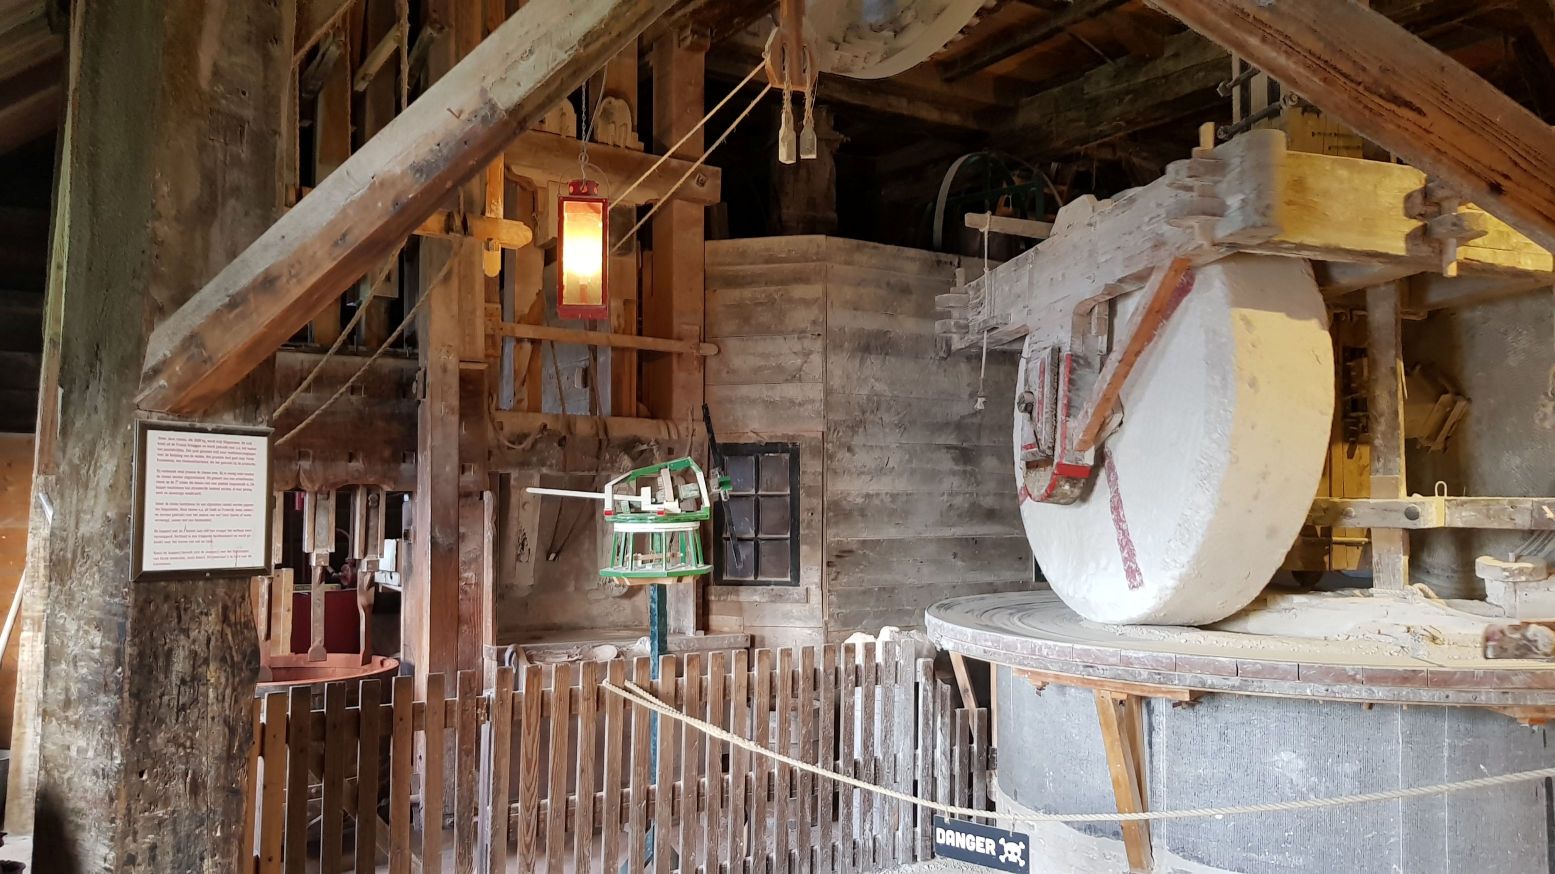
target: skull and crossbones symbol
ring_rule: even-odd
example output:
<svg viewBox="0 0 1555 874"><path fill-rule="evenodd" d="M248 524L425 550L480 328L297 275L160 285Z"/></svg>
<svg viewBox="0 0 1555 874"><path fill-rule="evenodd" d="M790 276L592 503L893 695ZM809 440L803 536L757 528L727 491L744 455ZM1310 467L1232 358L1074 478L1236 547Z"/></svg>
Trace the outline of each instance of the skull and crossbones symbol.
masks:
<svg viewBox="0 0 1555 874"><path fill-rule="evenodd" d="M999 841L1001 853L999 859L1000 863L1011 863L1024 867L1024 847L1021 842L1009 840L1001 837Z"/></svg>

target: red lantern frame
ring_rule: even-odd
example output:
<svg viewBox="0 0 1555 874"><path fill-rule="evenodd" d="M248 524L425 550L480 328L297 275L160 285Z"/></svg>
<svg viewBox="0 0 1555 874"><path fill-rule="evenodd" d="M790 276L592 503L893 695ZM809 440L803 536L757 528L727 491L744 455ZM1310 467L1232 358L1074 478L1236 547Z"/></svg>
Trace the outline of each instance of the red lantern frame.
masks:
<svg viewBox="0 0 1555 874"><path fill-rule="evenodd" d="M557 214L557 316L562 319L604 320L609 318L609 298L607 278L609 235L609 204L607 199L597 195L597 183L592 180L574 180L569 183L569 192L558 197ZM599 223L600 255L599 270L599 304L567 303L567 277L565 256L569 204L597 204Z"/></svg>

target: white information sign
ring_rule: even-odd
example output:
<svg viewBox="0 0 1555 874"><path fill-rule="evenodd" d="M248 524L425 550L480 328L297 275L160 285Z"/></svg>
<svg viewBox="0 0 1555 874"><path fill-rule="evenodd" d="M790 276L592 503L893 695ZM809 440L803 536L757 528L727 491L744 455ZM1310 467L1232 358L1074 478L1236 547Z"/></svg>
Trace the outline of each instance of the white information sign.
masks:
<svg viewBox="0 0 1555 874"><path fill-rule="evenodd" d="M137 511L135 521L135 578L179 578L221 573L264 573L269 567L270 436L267 431L193 428L142 421L137 428Z"/></svg>

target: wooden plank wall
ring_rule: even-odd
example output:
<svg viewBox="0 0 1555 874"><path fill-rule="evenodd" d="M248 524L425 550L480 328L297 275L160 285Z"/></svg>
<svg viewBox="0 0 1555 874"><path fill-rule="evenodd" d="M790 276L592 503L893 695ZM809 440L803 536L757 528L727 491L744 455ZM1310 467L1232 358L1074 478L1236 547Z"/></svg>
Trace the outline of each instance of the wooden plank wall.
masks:
<svg viewBox="0 0 1555 874"><path fill-rule="evenodd" d="M762 644L838 639L858 630L921 625L922 609L944 597L1029 587L1033 578L1031 558L1020 523L1012 471L1010 412L1018 357L1009 353L990 354L985 382L986 409L975 411L980 362L977 355L936 356L934 296L954 286L956 257L817 235L708 242L706 246L709 337L721 350L707 365L708 399L720 441L791 441L801 446L802 502L802 593L712 585L714 628L747 630Z"/></svg>
<svg viewBox="0 0 1555 874"><path fill-rule="evenodd" d="M824 237L806 236L707 242L706 249L707 338L721 349L706 364L706 396L719 442L791 442L799 447L800 489L800 587L708 586L710 631L744 631L761 645L805 645L823 640L822 575L825 518L822 501L825 448L824 379L825 284Z"/></svg>
<svg viewBox="0 0 1555 874"><path fill-rule="evenodd" d="M1029 587L1033 578L1031 558L1020 520L1012 469L1011 412L1018 355L990 353L984 382L985 410L975 411L981 363L979 355L936 356L934 296L948 291L955 281L956 256L833 238L826 238L825 397L826 622L829 638L888 625L921 626L923 608L946 597Z"/></svg>
<svg viewBox="0 0 1555 874"><path fill-rule="evenodd" d="M935 680L931 662L891 643L666 655L653 681L648 659L501 668L493 688L480 690L475 673L463 671L453 685L432 674L425 699L416 697L412 678L329 685L318 698L307 686L255 701L250 833L258 872L425 872L543 871L547 874L613 874L621 870L669 872L885 871L929 856L931 812L806 773L666 719L659 719L599 687L631 680L668 705L794 758L922 798L986 810L987 710L959 711L952 688ZM449 779L417 781L410 772L417 732L427 738L428 769ZM417 784L427 786L416 811L412 795ZM448 827L422 831L425 822L446 823Z"/></svg>

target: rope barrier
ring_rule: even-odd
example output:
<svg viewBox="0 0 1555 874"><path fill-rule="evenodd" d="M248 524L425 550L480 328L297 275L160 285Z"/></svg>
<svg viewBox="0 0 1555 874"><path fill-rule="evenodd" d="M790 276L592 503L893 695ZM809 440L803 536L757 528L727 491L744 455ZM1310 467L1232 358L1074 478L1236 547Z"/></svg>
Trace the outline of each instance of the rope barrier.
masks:
<svg viewBox="0 0 1555 874"><path fill-rule="evenodd" d="M953 816L967 818L995 818L1009 823L1092 822L1121 822L1205 818L1326 808L1431 796L1555 778L1555 767L1539 769L1438 784L1324 798L1274 802L1236 806L1128 813L1008 814L938 803L876 785L784 755L672 708L631 682L626 682L624 689L607 682L600 685L608 692L663 716L693 727L707 735L814 775L892 799Z"/></svg>

